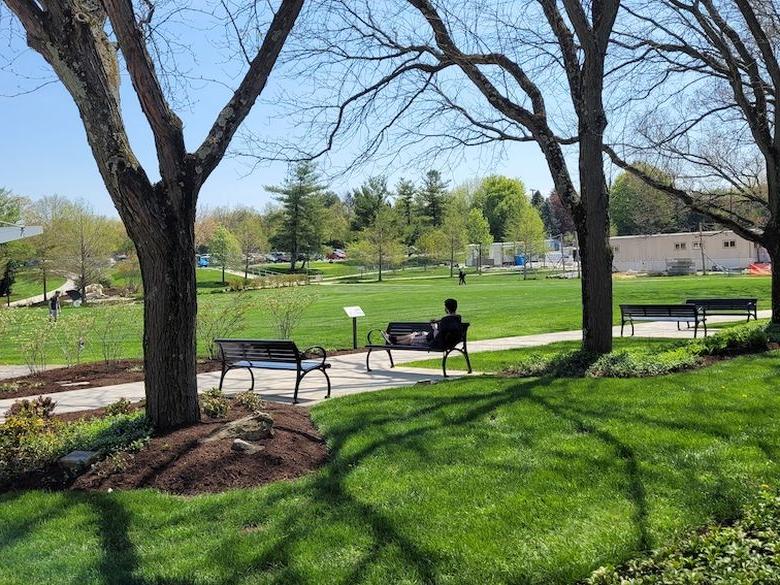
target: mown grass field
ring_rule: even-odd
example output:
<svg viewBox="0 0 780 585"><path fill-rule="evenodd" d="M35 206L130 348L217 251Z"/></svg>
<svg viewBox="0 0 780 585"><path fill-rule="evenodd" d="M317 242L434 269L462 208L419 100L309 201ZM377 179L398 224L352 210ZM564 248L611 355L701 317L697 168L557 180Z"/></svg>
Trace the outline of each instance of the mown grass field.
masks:
<svg viewBox="0 0 780 585"><path fill-rule="evenodd" d="M307 310L292 336L300 346L320 345L330 349L351 347L351 323L342 310L344 306L361 305L367 316L359 320L359 336L362 344L368 329L385 326L391 320L428 320L443 315L443 300L448 297L459 299L461 315L472 324L468 337L473 340L554 331L579 329L581 317L579 281L551 279L523 281L519 274L480 277L471 275L468 286L458 286L455 279L438 278L351 284L333 283L312 286L309 290L318 296L316 300ZM754 296L759 298L759 308L769 308L770 280L766 277L748 277L701 276L618 279L614 282L615 321L619 318L619 304L630 302L683 302L687 297L726 296ZM61 320L77 319L80 311L92 311L98 326L109 322L108 313L118 311L128 326L112 325L112 331L123 340L122 354L128 357L141 357L141 344L138 326L142 320L142 304L73 309L65 308ZM278 290L264 290L247 293L253 305L242 327L232 333L236 336L258 338L276 337L272 319L264 300L268 295L283 294ZM24 363L21 347L25 334L25 323L12 323L7 342L0 346L0 363ZM230 303L233 293L201 294L198 301L201 307L213 304ZM222 288L210 285L219 277L217 270L199 271L199 285L204 292ZM88 340L84 359L100 360L99 348ZM45 309L26 310L25 320L47 319ZM57 363L57 350L53 347L49 363Z"/></svg>
<svg viewBox="0 0 780 585"><path fill-rule="evenodd" d="M17 272L15 282L12 288L12 293L9 298L11 302L32 297L43 294L43 287L39 272L26 270ZM62 286L65 282L65 278L51 274L47 279L47 290L52 291ZM7 297L3 297L0 301L5 302Z"/></svg>
<svg viewBox="0 0 780 585"><path fill-rule="evenodd" d="M333 399L313 409L313 417L327 438L332 457L324 469L299 480L217 495L181 498L150 491L99 493L9 493L0 496L0 580L4 585L71 584L261 584L398 583L571 584L604 563L618 563L710 521L729 521L761 484L775 485L780 477L780 395L776 391L780 354L772 352L725 361L693 372L650 379L508 379L481 377Z"/></svg>

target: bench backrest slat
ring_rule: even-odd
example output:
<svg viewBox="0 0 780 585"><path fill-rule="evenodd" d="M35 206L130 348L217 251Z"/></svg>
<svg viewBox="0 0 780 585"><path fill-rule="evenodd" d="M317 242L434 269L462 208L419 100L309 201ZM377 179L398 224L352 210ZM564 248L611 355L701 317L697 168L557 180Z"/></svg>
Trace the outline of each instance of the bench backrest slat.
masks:
<svg viewBox="0 0 780 585"><path fill-rule="evenodd" d="M227 362L242 361L266 361L288 363L295 363L299 361L300 355L295 342L284 340L216 339L215 343L219 346L222 359Z"/></svg>
<svg viewBox="0 0 780 585"><path fill-rule="evenodd" d="M698 315L702 312L697 305L689 304L656 304L634 305L620 304L622 314L626 316L657 317L694 317Z"/></svg>
<svg viewBox="0 0 780 585"><path fill-rule="evenodd" d="M710 299L688 299L685 303L696 305L707 309L740 310L755 309L757 305L757 298L712 298Z"/></svg>

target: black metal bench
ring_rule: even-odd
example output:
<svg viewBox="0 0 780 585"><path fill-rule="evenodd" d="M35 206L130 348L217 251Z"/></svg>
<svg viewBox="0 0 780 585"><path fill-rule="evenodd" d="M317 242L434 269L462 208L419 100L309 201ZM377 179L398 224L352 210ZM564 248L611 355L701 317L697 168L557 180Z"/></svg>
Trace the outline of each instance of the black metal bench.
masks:
<svg viewBox="0 0 780 585"><path fill-rule="evenodd" d="M704 335L707 336L706 310L696 305L690 304L647 304L637 305L621 304L621 336L623 336L624 325L628 322L631 326L631 335L634 336L634 321L668 321L677 323L678 329L681 322L694 323L694 337L697 337L699 325L703 325Z"/></svg>
<svg viewBox="0 0 780 585"><path fill-rule="evenodd" d="M310 372L317 370L323 373L327 382L327 397L331 396L331 384L327 371L332 366L326 361L326 351L321 347L315 346L300 352L294 342L285 340L225 339L216 339L215 343L219 346L219 350L222 366L219 388L222 389L223 382L227 372L233 369L248 369L252 380L250 391L254 389L254 378L253 369L260 369L296 371L296 378L293 403L297 403L298 390L302 379Z"/></svg>
<svg viewBox="0 0 780 585"><path fill-rule="evenodd" d="M757 298L711 298L709 299L687 299L686 303L698 306L705 310L707 315L731 315L735 316L746 315L749 322L751 318L757 321Z"/></svg>
<svg viewBox="0 0 780 585"><path fill-rule="evenodd" d="M369 331L366 347L368 351L366 358L366 365L367 371L371 371L369 361L372 351L377 350L386 351L390 359L391 367L395 367L391 351L396 350L406 351L437 352L443 353L442 364L443 375L447 378L446 363L447 359L452 352L459 352L465 357L468 373L472 373L467 347L467 333L470 323L461 323L461 333L458 339L449 339L447 344L443 345L423 344L410 345L404 344L392 344L383 339L383 343L377 343L374 336L381 335L382 330L376 329ZM432 324L428 322L390 322L384 332L389 336L398 336L407 335L414 332L424 332L429 333L433 331Z"/></svg>

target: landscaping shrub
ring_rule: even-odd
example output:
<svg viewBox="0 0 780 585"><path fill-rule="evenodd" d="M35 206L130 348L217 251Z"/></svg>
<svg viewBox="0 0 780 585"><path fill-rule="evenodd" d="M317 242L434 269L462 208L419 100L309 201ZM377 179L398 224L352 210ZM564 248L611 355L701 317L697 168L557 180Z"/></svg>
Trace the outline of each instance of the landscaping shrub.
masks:
<svg viewBox="0 0 780 585"><path fill-rule="evenodd" d="M237 404L255 413L261 411L263 407L263 402L260 396L251 391L246 391L236 395L234 399Z"/></svg>
<svg viewBox="0 0 780 585"><path fill-rule="evenodd" d="M210 418L222 418L227 414L229 407L229 402L222 392L222 391L217 388L212 388L201 395L201 407L204 414Z"/></svg>
<svg viewBox="0 0 780 585"><path fill-rule="evenodd" d="M40 396L32 400L24 399L15 401L6 413L6 417L10 418L15 417L48 419L52 416L56 403L49 397Z"/></svg>
<svg viewBox="0 0 780 585"><path fill-rule="evenodd" d="M265 300L269 317L274 324L278 335L280 339L291 339L294 329L303 317L304 312L317 298L317 294L309 287L288 290L267 296Z"/></svg>
<svg viewBox="0 0 780 585"><path fill-rule="evenodd" d="M603 567L594 572L585 583L592 585L683 585L698 583L726 583L733 584L780 583L780 496L763 490L754 503L747 507L742 518L730 526L713 526L705 531L694 533L675 545L656 552L648 558L634 560L619 568Z"/></svg>
<svg viewBox="0 0 780 585"><path fill-rule="evenodd" d="M708 354L713 355L724 355L756 352L766 350L769 342L766 323L754 322L724 329L717 334L703 339L701 343Z"/></svg>
<svg viewBox="0 0 780 585"><path fill-rule="evenodd" d="M725 329L712 336L699 340L670 342L668 347L662 350L639 348L619 350L599 356L580 350L563 351L555 354L532 354L507 369L504 373L517 376L590 377L608 377L621 378L658 376L693 368L701 364L705 356L735 355L768 350L770 339L766 324L753 322Z"/></svg>
<svg viewBox="0 0 780 585"><path fill-rule="evenodd" d="M112 416L120 414L129 414L134 410L130 401L123 397L105 407L105 414L108 416Z"/></svg>
<svg viewBox="0 0 780 585"><path fill-rule="evenodd" d="M9 416L5 423L0 424L0 485L6 484L23 475L46 467L74 449L96 451L107 454L147 440L151 433L151 427L142 411L133 413L69 422L35 416Z"/></svg>
<svg viewBox="0 0 780 585"><path fill-rule="evenodd" d="M213 339L229 337L245 326L246 316L258 304L259 299L244 290L233 295L229 295L229 299L225 302L203 304L198 310L197 319L197 333L198 343L201 349L205 348L210 359L216 359L218 351Z"/></svg>

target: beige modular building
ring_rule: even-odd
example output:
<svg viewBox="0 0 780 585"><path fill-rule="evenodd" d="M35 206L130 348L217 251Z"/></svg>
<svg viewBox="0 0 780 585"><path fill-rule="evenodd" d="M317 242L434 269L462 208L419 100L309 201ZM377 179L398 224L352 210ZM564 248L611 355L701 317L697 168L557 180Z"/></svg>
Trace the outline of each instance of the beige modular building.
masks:
<svg viewBox="0 0 780 585"><path fill-rule="evenodd" d="M768 255L762 247L739 236L729 230L696 232L668 233L648 235L613 236L609 239L613 252L613 269L618 272L630 272L665 273L671 271L671 266L688 265L695 271L707 270L742 269L755 262L769 262Z"/></svg>

